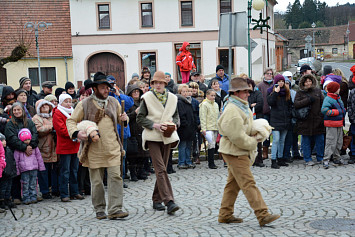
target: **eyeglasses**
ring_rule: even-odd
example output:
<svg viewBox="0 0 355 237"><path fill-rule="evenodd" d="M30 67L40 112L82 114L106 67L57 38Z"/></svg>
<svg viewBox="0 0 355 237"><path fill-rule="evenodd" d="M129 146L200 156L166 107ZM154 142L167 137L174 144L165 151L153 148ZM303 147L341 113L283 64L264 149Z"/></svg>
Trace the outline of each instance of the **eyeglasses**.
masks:
<svg viewBox="0 0 355 237"><path fill-rule="evenodd" d="M267 75L273 75L273 73L264 73Z"/></svg>

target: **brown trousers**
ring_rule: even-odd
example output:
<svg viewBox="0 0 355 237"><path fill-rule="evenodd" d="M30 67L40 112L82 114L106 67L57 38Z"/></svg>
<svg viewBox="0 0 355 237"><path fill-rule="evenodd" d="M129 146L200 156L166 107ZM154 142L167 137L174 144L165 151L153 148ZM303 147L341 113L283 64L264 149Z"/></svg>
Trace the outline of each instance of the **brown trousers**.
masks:
<svg viewBox="0 0 355 237"><path fill-rule="evenodd" d="M255 181L250 169L250 161L248 156L233 156L225 154L222 154L223 159L228 165L228 174L227 183L225 187L220 209L219 214L219 218L223 219L227 219L233 215L234 211L234 205L236 201L239 191L242 190L245 196L259 221L268 215L268 209L263 199L259 190L256 186Z"/></svg>
<svg viewBox="0 0 355 237"><path fill-rule="evenodd" d="M169 144L166 145L162 142L157 142L147 141L147 143L152 161L155 171L156 177L156 181L152 198L153 202L157 202L159 203L164 202L165 206L169 201L174 201L173 193L169 178L167 172L167 166L169 158L171 145Z"/></svg>

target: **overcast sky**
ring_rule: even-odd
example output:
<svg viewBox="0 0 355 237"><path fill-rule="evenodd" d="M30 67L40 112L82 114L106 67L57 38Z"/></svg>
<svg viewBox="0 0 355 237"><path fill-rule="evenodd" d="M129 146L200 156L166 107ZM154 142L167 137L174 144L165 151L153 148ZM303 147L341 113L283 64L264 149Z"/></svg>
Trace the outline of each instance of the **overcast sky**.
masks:
<svg viewBox="0 0 355 237"><path fill-rule="evenodd" d="M293 0L288 1L286 0L277 0L278 4L276 4L274 11L282 12L286 12L286 9L289 2L291 2L291 4L295 1ZM321 2L326 2L328 6L335 6L338 2L340 5L345 4L349 2L350 3L354 0L321 0ZM301 4L303 4L304 0L300 0Z"/></svg>

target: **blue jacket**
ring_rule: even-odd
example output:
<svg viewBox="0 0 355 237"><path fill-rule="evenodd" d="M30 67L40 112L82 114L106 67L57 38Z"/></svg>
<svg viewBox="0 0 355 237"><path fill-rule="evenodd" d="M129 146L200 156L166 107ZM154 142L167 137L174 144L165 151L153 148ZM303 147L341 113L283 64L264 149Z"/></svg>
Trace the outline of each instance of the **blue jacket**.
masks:
<svg viewBox="0 0 355 237"><path fill-rule="evenodd" d="M121 105L121 100L124 100L125 102L125 112L126 112L134 105L134 101L132 97L122 94L119 95L121 96L118 96L115 94L111 92L110 91L109 95L117 99ZM130 128L128 123L127 127L124 127L124 139L131 137ZM117 128L118 132L120 135L121 127L118 123L117 125Z"/></svg>
<svg viewBox="0 0 355 237"><path fill-rule="evenodd" d="M220 78L216 73L216 76L215 77L211 79L211 83L213 79L215 79L219 80L220 88L226 92L228 93L229 87L229 76L226 74L224 74L223 78ZM211 85L209 85L209 88L211 88Z"/></svg>
<svg viewBox="0 0 355 237"><path fill-rule="evenodd" d="M346 111L343 104L342 100L341 100L339 95L331 93L327 93L327 95L324 100L323 103L321 111L324 115L324 123L325 127L343 127L344 123L344 119Z"/></svg>

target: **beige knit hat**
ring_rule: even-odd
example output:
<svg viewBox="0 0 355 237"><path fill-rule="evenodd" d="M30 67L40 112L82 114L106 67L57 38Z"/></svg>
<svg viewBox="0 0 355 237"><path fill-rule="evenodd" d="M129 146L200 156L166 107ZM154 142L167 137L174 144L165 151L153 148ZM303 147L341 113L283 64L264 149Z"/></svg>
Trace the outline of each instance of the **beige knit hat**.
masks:
<svg viewBox="0 0 355 237"><path fill-rule="evenodd" d="M168 83L166 79L165 78L165 73L162 71L157 71L154 73L153 80L152 78L151 83L156 82L154 81L159 81L163 82L167 85Z"/></svg>

